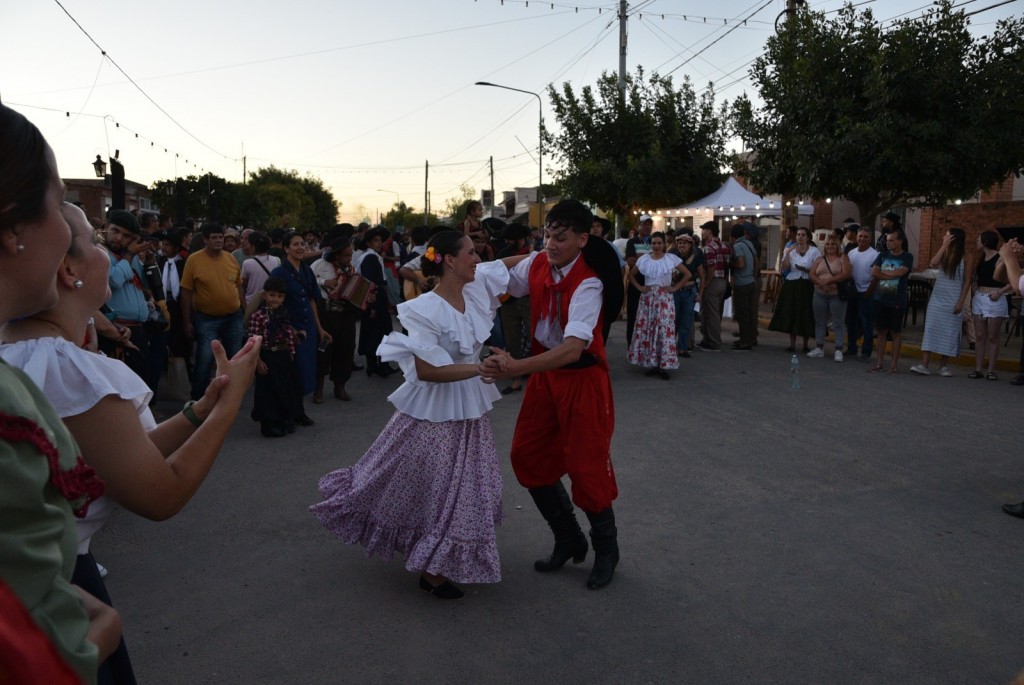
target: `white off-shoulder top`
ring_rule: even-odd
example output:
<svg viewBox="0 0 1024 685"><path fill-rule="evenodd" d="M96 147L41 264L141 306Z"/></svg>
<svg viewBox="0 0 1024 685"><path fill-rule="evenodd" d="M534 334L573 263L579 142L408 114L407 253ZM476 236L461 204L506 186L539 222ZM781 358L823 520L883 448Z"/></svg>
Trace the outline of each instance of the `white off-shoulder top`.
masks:
<svg viewBox="0 0 1024 685"><path fill-rule="evenodd" d="M425 382L416 377L415 357L437 367L453 364L477 364L483 345L490 335L501 295L507 291L509 276L507 269L501 261L477 264L474 280L464 286L465 313L460 313L439 296L430 292L398 305L398 318L409 334L391 333L382 342L376 351L383 361L397 361L406 381L387 398L398 410L415 418L435 422L481 418L501 396L498 390L478 377L447 383Z"/></svg>
<svg viewBox="0 0 1024 685"><path fill-rule="evenodd" d="M642 256L636 261L636 269L644 276L646 286L671 286L673 273L683 261L675 255L667 253L658 259L654 259L649 253Z"/></svg>
<svg viewBox="0 0 1024 685"><path fill-rule="evenodd" d="M42 391L62 419L81 414L91 409L105 397L114 396L131 402L138 413L143 429L147 432L156 427L156 422L148 406L152 393L144 381L122 362L81 348L62 338L47 337L22 342L0 345L0 358L12 366L21 369ZM105 494L91 504L85 518L75 520L79 541L78 554L87 554L92 536L103 527L113 510L114 502Z"/></svg>

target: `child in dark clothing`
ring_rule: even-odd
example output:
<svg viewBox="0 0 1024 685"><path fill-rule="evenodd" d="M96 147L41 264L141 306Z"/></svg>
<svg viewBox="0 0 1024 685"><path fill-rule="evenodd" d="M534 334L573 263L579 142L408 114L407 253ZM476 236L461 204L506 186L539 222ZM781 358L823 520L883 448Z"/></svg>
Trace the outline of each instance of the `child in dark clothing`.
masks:
<svg viewBox="0 0 1024 685"><path fill-rule="evenodd" d="M265 282L263 290L263 305L252 314L249 323L249 334L263 336L263 341L255 381L254 403L251 418L261 423L261 433L266 437L281 437L295 431L295 423L305 415L298 368L294 359L296 345L301 342L304 332L298 331L291 325L287 311L283 305L287 291L287 285L281 278L271 277Z"/></svg>

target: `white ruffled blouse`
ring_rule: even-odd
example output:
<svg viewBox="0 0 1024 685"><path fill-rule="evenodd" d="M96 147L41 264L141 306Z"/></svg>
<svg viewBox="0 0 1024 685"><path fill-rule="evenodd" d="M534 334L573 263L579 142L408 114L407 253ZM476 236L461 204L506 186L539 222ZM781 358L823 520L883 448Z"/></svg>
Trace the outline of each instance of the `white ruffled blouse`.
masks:
<svg viewBox="0 0 1024 685"><path fill-rule="evenodd" d="M667 253L658 259L654 259L649 253L642 256L636 261L636 267L645 279L645 285L652 286L671 286L673 273L682 262L680 258L672 254Z"/></svg>
<svg viewBox="0 0 1024 685"><path fill-rule="evenodd" d="M148 406L152 393L146 384L122 362L85 350L62 338L47 337L15 343L0 345L0 358L12 366L21 369L44 393L62 419L84 413L92 408L106 396L115 396L131 402L137 411L144 430L148 432L157 425ZM78 554L87 554L92 536L103 527L113 510L114 502L105 494L90 505L86 517L75 520L79 541Z"/></svg>
<svg viewBox="0 0 1024 685"><path fill-rule="evenodd" d="M415 418L435 422L481 418L502 395L493 384L484 383L480 377L445 383L425 382L416 377L415 357L437 367L453 364L477 364L484 343L490 336L496 311L500 304L498 297L507 291L509 277L507 269L501 261L477 264L474 281L464 285L465 313L460 313L439 296L431 291L398 306L398 318L409 334L391 333L380 344L377 353L384 361L397 361L406 381L387 398L398 410Z"/></svg>

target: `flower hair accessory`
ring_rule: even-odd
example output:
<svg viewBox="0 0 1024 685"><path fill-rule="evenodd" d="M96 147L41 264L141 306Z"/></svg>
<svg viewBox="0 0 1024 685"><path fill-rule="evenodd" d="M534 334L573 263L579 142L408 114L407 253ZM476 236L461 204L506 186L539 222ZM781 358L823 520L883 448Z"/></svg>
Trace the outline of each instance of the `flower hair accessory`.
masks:
<svg viewBox="0 0 1024 685"><path fill-rule="evenodd" d="M437 252L433 246L427 248L426 252L424 254L424 258L430 261L438 264L442 262L443 258L441 254Z"/></svg>

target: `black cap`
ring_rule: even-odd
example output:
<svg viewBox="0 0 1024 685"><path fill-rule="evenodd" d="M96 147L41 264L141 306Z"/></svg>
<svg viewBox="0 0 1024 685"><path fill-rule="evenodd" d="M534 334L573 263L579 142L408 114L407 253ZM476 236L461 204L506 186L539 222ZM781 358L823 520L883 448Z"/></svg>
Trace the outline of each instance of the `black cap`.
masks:
<svg viewBox="0 0 1024 685"><path fill-rule="evenodd" d="M530 235L530 231L529 227L520 224L516 224L508 224L501 233L501 238L508 241L514 240L525 239Z"/></svg>
<svg viewBox="0 0 1024 685"><path fill-rule="evenodd" d="M153 233L148 236L152 239L160 241L166 241L176 248L181 247L181 237L179 232L173 229L168 231L158 231Z"/></svg>
<svg viewBox="0 0 1024 685"><path fill-rule="evenodd" d="M128 211L122 210L113 210L108 213L108 222L115 225L136 235L141 234L141 227L136 217Z"/></svg>

